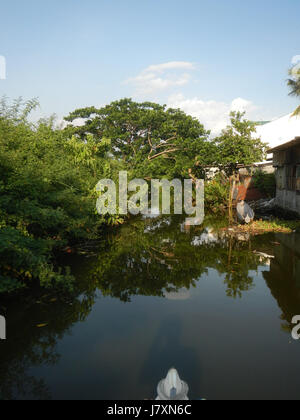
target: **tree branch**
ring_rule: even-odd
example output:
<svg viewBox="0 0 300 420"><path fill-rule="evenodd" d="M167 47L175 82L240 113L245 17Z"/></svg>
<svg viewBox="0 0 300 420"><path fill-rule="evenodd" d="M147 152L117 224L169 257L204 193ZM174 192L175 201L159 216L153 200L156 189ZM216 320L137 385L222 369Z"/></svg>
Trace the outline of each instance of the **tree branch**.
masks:
<svg viewBox="0 0 300 420"><path fill-rule="evenodd" d="M155 155L151 156L149 154L148 159L150 161L160 156L175 152L179 150L178 148L173 148L175 149L166 150Z"/></svg>

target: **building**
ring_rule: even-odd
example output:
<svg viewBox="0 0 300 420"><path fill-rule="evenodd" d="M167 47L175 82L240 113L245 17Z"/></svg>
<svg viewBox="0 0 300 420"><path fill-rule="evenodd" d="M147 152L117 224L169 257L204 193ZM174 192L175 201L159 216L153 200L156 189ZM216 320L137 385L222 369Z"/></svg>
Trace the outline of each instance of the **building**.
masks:
<svg viewBox="0 0 300 420"><path fill-rule="evenodd" d="M257 133L254 134L259 136L263 142L268 144L269 148L272 149L283 144L300 135L300 118L295 116L294 117L292 113L282 117L274 120L268 123L257 126ZM257 164L256 166L263 170L265 172L269 173L274 171L272 163L272 155L268 155L268 159L265 161Z"/></svg>
<svg viewBox="0 0 300 420"><path fill-rule="evenodd" d="M257 133L258 135L264 143L268 143L270 149L272 149L291 140L300 135L300 117L294 116L292 114L288 114L288 115L281 117L263 125L257 126Z"/></svg>
<svg viewBox="0 0 300 420"><path fill-rule="evenodd" d="M276 195L276 201L278 206L284 209L294 211L300 215L300 137L296 137L294 140L287 142L269 150L269 153L273 153L273 165L276 169L277 190Z"/></svg>
<svg viewBox="0 0 300 420"><path fill-rule="evenodd" d="M255 201L268 197L256 188L253 182L253 173L258 170L262 170L265 174L270 174L275 172L276 167L273 163L272 151L279 147L290 142L290 140L300 135L300 117L295 116L291 113L282 117L269 122L256 124L256 132L252 134L255 138L260 137L263 143L266 143L269 148L268 155L265 161L256 163L247 167L240 165L239 172L239 178L236 182L236 186L233 190L233 195L235 200ZM299 196L287 190L286 194L282 188L278 189L278 205L284 208L296 211L300 214L299 202L300 196L299 190ZM216 167L206 167L206 180L212 180L219 171ZM282 170L278 169L278 177ZM291 199L292 195L299 197Z"/></svg>

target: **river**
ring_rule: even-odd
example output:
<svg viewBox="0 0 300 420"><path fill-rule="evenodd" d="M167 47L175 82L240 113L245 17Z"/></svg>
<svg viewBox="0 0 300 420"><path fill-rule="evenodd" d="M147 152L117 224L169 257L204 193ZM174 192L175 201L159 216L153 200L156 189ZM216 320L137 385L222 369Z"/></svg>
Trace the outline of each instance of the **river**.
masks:
<svg viewBox="0 0 300 420"><path fill-rule="evenodd" d="M72 297L36 292L25 293L12 301L0 303L0 312L7 318L7 341L0 341L0 399L154 399L157 385L171 367L176 367L180 375L189 385L191 399L300 399L300 341L293 340L291 336L293 315L300 315L300 234L268 234L251 238L243 237L228 239L218 232L213 221L208 218L203 226L189 229L182 225L180 220L175 218L137 219L110 232L95 247L79 249L79 254L65 256L63 263L70 267L77 280L77 289Z"/></svg>

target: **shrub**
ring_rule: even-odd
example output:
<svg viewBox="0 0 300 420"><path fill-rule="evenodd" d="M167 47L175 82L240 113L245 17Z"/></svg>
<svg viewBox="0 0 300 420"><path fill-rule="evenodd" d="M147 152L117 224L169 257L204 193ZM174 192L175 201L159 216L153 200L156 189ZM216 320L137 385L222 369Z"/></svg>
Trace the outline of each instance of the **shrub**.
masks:
<svg viewBox="0 0 300 420"><path fill-rule="evenodd" d="M69 289L72 285L72 278L67 269L55 268L55 253L67 246L71 246L79 241L97 238L102 225L107 224L106 220L95 214L96 197L93 188L102 177L112 177L109 157L106 156L110 146L108 139L96 143L91 135L83 139L74 136L70 137L67 132L55 128L52 120L42 121L34 126L27 121L28 112L36 105L34 101L24 105L20 101L9 107L3 100L0 104L0 279L0 293L12 291L36 281L43 287L63 287Z"/></svg>
<svg viewBox="0 0 300 420"><path fill-rule="evenodd" d="M228 205L228 203L230 188L229 180L222 174L217 174L213 180L207 181L205 183L205 206L210 210L216 213L219 212L224 212Z"/></svg>
<svg viewBox="0 0 300 420"><path fill-rule="evenodd" d="M257 188L264 194L270 198L274 197L276 194L276 178L274 173L268 174L269 173L265 173L261 170L257 170L259 171L256 171L253 177L254 185Z"/></svg>

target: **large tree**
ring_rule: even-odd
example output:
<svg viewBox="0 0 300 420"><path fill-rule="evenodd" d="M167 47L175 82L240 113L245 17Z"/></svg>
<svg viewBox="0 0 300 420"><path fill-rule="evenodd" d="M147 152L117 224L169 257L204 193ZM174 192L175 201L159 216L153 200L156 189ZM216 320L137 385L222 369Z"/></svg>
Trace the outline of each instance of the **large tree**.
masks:
<svg viewBox="0 0 300 420"><path fill-rule="evenodd" d="M246 112L230 112L231 125L223 130L220 136L214 139L215 155L215 165L218 167L228 175L230 180L230 193L228 202L229 214L229 221L233 222L233 194L237 179L239 165L250 166L263 160L266 154L266 149L267 145L262 142L261 139L255 136L256 131L256 127L254 123L244 118Z"/></svg>
<svg viewBox="0 0 300 420"><path fill-rule="evenodd" d="M233 175L237 170L240 165L249 166L256 162L260 162L264 159L267 145L261 141L260 137L255 137L256 130L255 123L252 122L244 118L245 113L239 112L231 112L231 125L224 129L219 137L214 139L215 153L215 164L222 169L229 175Z"/></svg>
<svg viewBox="0 0 300 420"><path fill-rule="evenodd" d="M290 77L287 82L290 89L290 95L296 97L300 98L300 67L295 68L295 67L289 70L289 75ZM295 110L294 115L300 115L300 106Z"/></svg>
<svg viewBox="0 0 300 420"><path fill-rule="evenodd" d="M94 107L75 110L65 120L74 124L79 119L83 119L84 124L79 127L70 126L66 129L85 139L87 133L93 134L99 142L108 137L111 141L111 152L115 159L123 163L126 168L140 177L167 176L188 176L189 170L193 172L199 170L196 165L199 158L206 159L210 146L209 133L197 119L187 115L179 109L169 109L165 106L149 102L139 103L125 98L99 109Z"/></svg>

